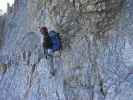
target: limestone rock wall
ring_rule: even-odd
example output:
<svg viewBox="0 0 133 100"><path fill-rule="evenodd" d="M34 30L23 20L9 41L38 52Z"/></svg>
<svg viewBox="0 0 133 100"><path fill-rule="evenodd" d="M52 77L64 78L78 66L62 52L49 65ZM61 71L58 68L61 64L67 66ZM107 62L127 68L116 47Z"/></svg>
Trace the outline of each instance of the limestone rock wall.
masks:
<svg viewBox="0 0 133 100"><path fill-rule="evenodd" d="M0 51L0 100L133 100L133 78L133 60L133 42L132 44L133 38L133 14L132 10L133 0L22 0L16 0L11 12L7 15L4 36L4 43ZM55 30L60 33L63 45L63 48L61 52L55 52L52 58L46 59L43 50L41 43L41 39L42 37L39 32L39 27L46 25L50 30ZM51 76L50 70L54 68L55 76ZM2 28L0 26L0 31Z"/></svg>

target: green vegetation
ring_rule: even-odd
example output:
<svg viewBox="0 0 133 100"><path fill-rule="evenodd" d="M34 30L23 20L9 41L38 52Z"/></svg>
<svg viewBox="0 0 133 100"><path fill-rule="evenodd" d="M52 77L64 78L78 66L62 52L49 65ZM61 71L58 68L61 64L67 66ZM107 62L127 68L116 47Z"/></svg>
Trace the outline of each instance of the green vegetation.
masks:
<svg viewBox="0 0 133 100"><path fill-rule="evenodd" d="M0 72L5 73L7 71L8 65L6 64L0 64Z"/></svg>

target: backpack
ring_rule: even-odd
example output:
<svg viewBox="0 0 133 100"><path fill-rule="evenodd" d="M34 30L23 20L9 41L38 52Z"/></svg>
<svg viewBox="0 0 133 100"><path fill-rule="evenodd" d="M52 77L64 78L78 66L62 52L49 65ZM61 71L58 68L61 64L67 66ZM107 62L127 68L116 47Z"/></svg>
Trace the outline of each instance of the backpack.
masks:
<svg viewBox="0 0 133 100"><path fill-rule="evenodd" d="M50 40L51 38L52 45L52 49L53 51L57 51L61 49L62 48L61 41L59 34L60 33L58 33L54 31L50 31L49 34Z"/></svg>

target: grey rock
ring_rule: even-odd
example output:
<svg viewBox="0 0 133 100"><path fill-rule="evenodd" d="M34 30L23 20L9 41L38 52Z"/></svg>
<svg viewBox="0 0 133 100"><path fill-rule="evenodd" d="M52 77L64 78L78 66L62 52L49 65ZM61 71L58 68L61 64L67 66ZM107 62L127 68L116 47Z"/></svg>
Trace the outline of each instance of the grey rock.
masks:
<svg viewBox="0 0 133 100"><path fill-rule="evenodd" d="M0 17L0 33L2 44L0 51L0 100L133 100L133 55L133 17L133 5L133 0L22 0L16 0L14 6L7 9L9 10L8 15ZM60 33L62 41L63 47L62 52L55 52L53 56L46 59L41 42L42 37L39 32L39 26L44 26L48 26L49 30L54 30ZM51 71L55 71L55 75L51 75ZM3 17L5 22L4 29L3 26Z"/></svg>

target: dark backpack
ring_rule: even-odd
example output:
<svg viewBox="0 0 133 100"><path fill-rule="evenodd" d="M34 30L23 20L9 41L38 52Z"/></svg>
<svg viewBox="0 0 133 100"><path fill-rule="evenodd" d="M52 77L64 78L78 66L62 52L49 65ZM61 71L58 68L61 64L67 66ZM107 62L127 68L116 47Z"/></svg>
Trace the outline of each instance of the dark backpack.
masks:
<svg viewBox="0 0 133 100"><path fill-rule="evenodd" d="M61 43L61 39L59 35L60 34L54 31L50 31L49 33L49 37L50 37L52 43L52 47L53 51L57 51L61 49L62 47Z"/></svg>

